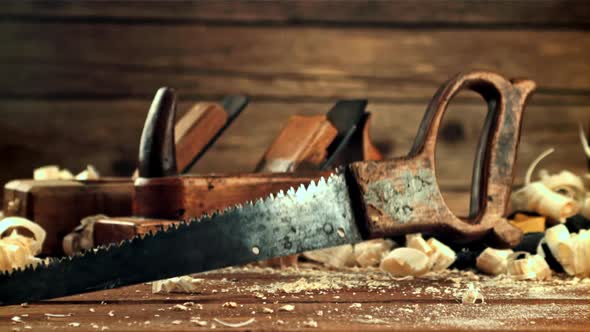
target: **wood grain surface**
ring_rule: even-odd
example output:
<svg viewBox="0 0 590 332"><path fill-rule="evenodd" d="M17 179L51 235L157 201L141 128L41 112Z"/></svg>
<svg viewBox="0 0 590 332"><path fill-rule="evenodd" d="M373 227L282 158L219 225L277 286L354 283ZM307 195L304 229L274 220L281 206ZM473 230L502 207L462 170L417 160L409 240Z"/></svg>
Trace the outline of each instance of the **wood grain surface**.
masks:
<svg viewBox="0 0 590 332"><path fill-rule="evenodd" d="M0 329L19 331L52 331L56 330L73 331L157 331L164 330L185 331L206 330L259 331L263 330L380 331L480 331L500 330L521 331L586 331L590 320L588 308L588 294L590 287L587 278L581 281L562 276L544 282L522 281L455 272L407 280L394 280L377 270L359 270L329 271L307 264L298 269L278 270L256 267L227 269L199 275L198 288L195 294L151 294L151 286L145 284L107 291L103 291L20 306L0 307ZM481 291L486 301L482 304L462 304L460 298L471 283ZM255 319L243 328L230 328L213 319L235 324ZM280 310L285 305L293 305L293 311ZM204 322L204 326L191 322L191 318ZM188 303L185 311L174 306ZM19 316L22 322L10 321L15 316ZM229 306L226 302L235 302L235 307ZM46 314L61 315L63 317L51 317Z"/></svg>
<svg viewBox="0 0 590 332"><path fill-rule="evenodd" d="M52 163L78 170L92 163L105 175L128 175L135 167L140 131L153 93L159 86L170 86L179 90L183 112L191 102L216 100L224 94L239 93L251 96L251 105L193 171L250 171L291 114L323 114L338 98L367 98L374 113L372 131L378 146L388 158L405 154L412 142L420 117L435 89L454 73L474 69L489 69L510 77L525 77L537 81L539 88L526 112L517 175L519 181L528 163L543 150L554 145L558 151L542 165L555 172L565 168L582 173L586 167L576 134L578 122L590 123L590 33L590 7L586 1L502 1L481 3L468 1L427 1L418 5L410 1L296 1L267 3L260 1L151 2L113 2L106 6L91 2L6 1L0 7L0 40L5 46L0 56L0 150L4 159L0 181L30 177L33 167ZM442 185L466 187L470 179L464 169L470 167L477 134L483 120L483 103L466 92L457 97L441 126L438 170Z"/></svg>

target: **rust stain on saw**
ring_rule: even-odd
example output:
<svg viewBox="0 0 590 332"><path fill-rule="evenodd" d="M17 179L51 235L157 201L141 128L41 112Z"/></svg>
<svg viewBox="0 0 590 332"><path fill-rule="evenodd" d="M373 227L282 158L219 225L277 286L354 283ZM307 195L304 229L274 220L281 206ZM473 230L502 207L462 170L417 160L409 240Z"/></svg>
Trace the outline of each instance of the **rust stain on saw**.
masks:
<svg viewBox="0 0 590 332"><path fill-rule="evenodd" d="M406 223L411 221L414 211L417 206L432 206L434 209L434 198L437 192L435 176L430 169L422 168L415 171L407 170L400 173L398 177L391 179L384 179L375 181L368 184L364 197L367 204L380 211L382 214L387 215L399 223Z"/></svg>

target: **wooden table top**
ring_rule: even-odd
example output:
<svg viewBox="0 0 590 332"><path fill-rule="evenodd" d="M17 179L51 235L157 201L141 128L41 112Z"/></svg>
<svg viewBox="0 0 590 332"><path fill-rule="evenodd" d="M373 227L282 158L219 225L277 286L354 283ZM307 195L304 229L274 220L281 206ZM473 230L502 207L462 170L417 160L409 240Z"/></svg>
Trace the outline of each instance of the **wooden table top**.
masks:
<svg viewBox="0 0 590 332"><path fill-rule="evenodd" d="M88 331L217 330L389 330L417 331L428 330L448 331L467 330L550 330L587 331L590 323L590 278L581 279L558 275L550 281L517 281L504 277L494 278L463 271L450 271L418 278L394 279L375 269L328 270L308 264L296 269L279 270L259 267L229 268L198 275L199 294L152 294L150 285L144 284L107 291L103 291L25 305L0 307L0 331L50 331L57 330ZM486 301L482 304L462 304L460 299L470 282L480 289ZM250 322L241 328L227 327L224 323L237 323ZM286 304L294 305L292 311L280 310ZM173 307L188 302L187 307ZM234 307L226 302L236 302Z"/></svg>

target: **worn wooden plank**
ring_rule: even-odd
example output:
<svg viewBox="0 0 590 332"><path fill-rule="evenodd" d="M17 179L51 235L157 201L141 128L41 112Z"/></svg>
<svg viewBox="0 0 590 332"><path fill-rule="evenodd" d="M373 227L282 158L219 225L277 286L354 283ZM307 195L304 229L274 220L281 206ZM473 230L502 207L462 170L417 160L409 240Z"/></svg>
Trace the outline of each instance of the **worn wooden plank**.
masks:
<svg viewBox="0 0 590 332"><path fill-rule="evenodd" d="M93 164L106 175L130 175L136 164L139 138L150 100L99 101L57 101L5 100L0 110L0 150L6 161L3 165L2 181L20 177L30 177L33 168L44 164L57 163L74 171L82 169L87 163ZM254 100L217 143L194 168L193 172L229 172L253 170L270 142L278 133L287 117L294 114L320 114L326 112L332 104L323 102L307 103L270 102ZM557 150L554 156L548 158L541 165L553 171L568 169L579 173L585 170L586 164L577 136L577 124L590 118L586 106L550 106L536 105L534 98L525 114L523 131L517 165L516 180L522 179L526 166L543 150L552 146ZM463 188L469 183L471 163L484 113L484 105L453 103L444 121L437 157L439 161L438 174L442 184ZM409 150L425 108L426 104L412 104L370 103L369 108L375 115L371 128L372 138L388 157L404 155ZM180 114L192 103L186 100L180 104Z"/></svg>
<svg viewBox="0 0 590 332"><path fill-rule="evenodd" d="M52 1L50 5L39 1L12 1L2 7L2 13L7 17L13 19L96 19L100 20L115 19L123 21L140 22L147 20L156 20L168 23L188 23L196 21L245 23L254 24L308 24L329 23L373 25L424 25L428 24L467 25L499 25L585 27L590 23L590 7L587 2L582 0L566 1L545 0L539 1L498 1L490 2L468 1L444 1L432 0L422 1L418 4L413 1L310 1L278 1L272 2L256 0L224 1L200 1L196 2L180 1L161 3L151 1L113 2L106 6L101 3L62 1Z"/></svg>
<svg viewBox="0 0 590 332"><path fill-rule="evenodd" d="M374 89L377 96L400 99L415 97L414 91L421 90L420 97L431 96L434 89L456 72L471 69L490 69L514 77L526 77L537 81L542 88L550 92L586 94L590 89L590 64L587 60L590 48L590 34L580 31L490 30L472 29L468 30L438 29L429 30L379 29L349 29L306 27L276 27L272 29L252 26L245 27L200 25L180 26L65 23L18 23L6 21L0 24L0 42L7 46L0 55L0 62L14 79L14 89L8 80L1 85L14 95L98 95L102 93L124 95L151 93L154 87L178 79L180 85L207 90L207 83L190 80L191 76L204 74L221 77L237 76L242 79L240 89L247 90L248 80L267 82L256 91L267 90L266 94L279 94L275 89L294 96L333 95L334 91L345 88L343 93L370 94ZM221 79L211 83L221 87ZM387 84L381 87L383 79Z"/></svg>
<svg viewBox="0 0 590 332"><path fill-rule="evenodd" d="M166 329L193 330L200 325L190 322L191 317L197 317L208 328L227 329L222 324L215 322L214 318L233 323L242 322L254 318L254 322L238 330L288 330L308 328L321 331L380 330L426 331L501 330L508 329L517 331L534 330L546 331L551 330L585 331L590 320L587 305L588 284L574 282L571 278L557 277L555 281L541 282L519 281L496 281L488 277L455 272L410 280L392 280L384 274L375 270L345 271L314 270L304 266L300 271L288 270L283 271L255 268L222 270L218 272L199 275L203 279L197 294L151 294L148 284L30 304L25 307L12 306L0 308L0 328L7 329L13 327L23 330L26 325L37 331L71 328L70 323L77 322L83 330L106 327L110 330L145 331ZM458 300L470 282L480 288L486 299L486 304L473 305L461 304ZM174 305L190 302L195 303L186 310L174 310ZM278 308L286 304L294 305L293 311L282 311ZM9 319L19 314L23 323L11 323ZM47 313L69 315L61 318L48 318ZM237 302L235 308L224 306L227 301ZM315 321L318 327L308 326L310 321Z"/></svg>
<svg viewBox="0 0 590 332"><path fill-rule="evenodd" d="M291 102L324 102L336 99L367 98L375 102L400 102L427 103L443 80L439 81L431 80L423 82L413 79L379 78L356 76L338 76L258 73L237 71L184 70L177 68L162 68L156 69L138 64L118 65L81 63L81 64L15 63L0 63L0 70L8 79L0 80L0 98L86 99L99 99L150 98L157 89L162 86L174 87L183 99L218 99L227 94L244 94L259 100ZM544 105L558 104L585 105L590 103L590 95L574 89L564 88L563 91L543 86L547 82L539 81L540 86L535 94L535 101ZM482 99L478 95L465 93L457 97L458 101L478 103Z"/></svg>

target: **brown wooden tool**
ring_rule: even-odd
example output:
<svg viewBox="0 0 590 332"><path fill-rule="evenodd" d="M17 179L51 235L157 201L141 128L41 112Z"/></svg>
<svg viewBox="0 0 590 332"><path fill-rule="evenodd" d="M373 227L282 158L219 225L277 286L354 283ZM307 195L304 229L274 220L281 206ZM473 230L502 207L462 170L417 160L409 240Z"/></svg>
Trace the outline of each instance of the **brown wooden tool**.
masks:
<svg viewBox="0 0 590 332"><path fill-rule="evenodd" d="M9 181L5 186L4 191L3 213L7 216L20 216L34 221L46 230L47 236L41 254L53 256L63 255L62 246L62 239L77 226L82 218L97 214L124 215L132 213L133 181L132 177L104 177L97 180L36 180L26 179ZM235 117L243 107L229 112L222 105L214 103L197 103L178 122L174 129L176 135L172 137L177 150L175 160L181 170L187 170L196 157L208 147L215 136L228 124L231 117ZM173 89L161 88L157 93L152 104L152 108L176 108L176 98ZM244 97L238 97L244 101Z"/></svg>
<svg viewBox="0 0 590 332"><path fill-rule="evenodd" d="M317 170L323 166L328 168L334 164L324 162L338 156L333 162L340 162L354 158L358 160L380 160L382 156L370 141L369 128L370 113L365 113L366 101L343 101L336 104L328 114L315 116L292 116L266 152L256 168L258 173L297 171L302 175L286 177L278 175L259 174L237 175L230 178L213 175L202 176L193 178L190 192L183 192L185 202L182 208L172 204L178 199L179 192L172 193L173 188L168 187L170 178L142 178L136 182L134 209L135 215L144 217L126 217L108 218L97 220L94 225L93 235L95 246L116 242L163 228L176 223L187 215L197 215L223 209L231 205L265 196L269 193L287 189L310 180L301 170ZM160 189L157 183L161 179L166 186ZM162 167L152 167L148 169L158 169ZM156 137L162 134L153 132Z"/></svg>

